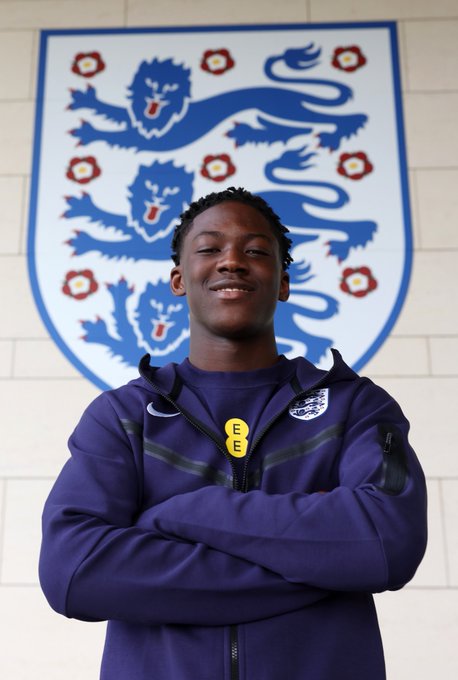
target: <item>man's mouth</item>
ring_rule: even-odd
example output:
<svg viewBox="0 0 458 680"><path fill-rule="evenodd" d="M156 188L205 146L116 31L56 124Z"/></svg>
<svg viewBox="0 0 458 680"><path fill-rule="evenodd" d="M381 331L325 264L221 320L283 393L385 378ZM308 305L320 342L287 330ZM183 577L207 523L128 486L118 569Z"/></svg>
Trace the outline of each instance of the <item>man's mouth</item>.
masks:
<svg viewBox="0 0 458 680"><path fill-rule="evenodd" d="M245 283L225 282L221 282L210 286L210 289L215 292L252 292L254 289L254 287L250 285Z"/></svg>
<svg viewBox="0 0 458 680"><path fill-rule="evenodd" d="M237 287L225 287L223 288L219 288L218 287L217 292L250 292L249 289L245 288Z"/></svg>

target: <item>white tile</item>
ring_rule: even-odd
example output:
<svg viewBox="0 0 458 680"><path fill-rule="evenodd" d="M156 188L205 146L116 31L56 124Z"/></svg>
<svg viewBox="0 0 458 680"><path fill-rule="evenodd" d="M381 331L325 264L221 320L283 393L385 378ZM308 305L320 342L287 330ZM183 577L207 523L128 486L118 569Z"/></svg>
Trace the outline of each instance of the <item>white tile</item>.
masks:
<svg viewBox="0 0 458 680"><path fill-rule="evenodd" d="M410 440L420 460L427 478L458 476L458 457L456 453L456 443L458 439L458 422L456 404L456 396L458 392L458 378L423 378L378 378L377 383L384 387L400 404L411 425Z"/></svg>
<svg viewBox="0 0 458 680"><path fill-rule="evenodd" d="M3 312L0 327L0 338L43 337L49 337L36 308L29 285L25 258L21 256L0 256L0 308Z"/></svg>
<svg viewBox="0 0 458 680"><path fill-rule="evenodd" d="M3 557L3 546L4 540L3 542L4 528L4 516L5 514L4 509L4 505L5 487L6 483L4 479L0 478L0 570L2 565Z"/></svg>
<svg viewBox="0 0 458 680"><path fill-rule="evenodd" d="M458 92L442 93L405 93L404 98L405 125L409 168L441 168L456 167L456 161L458 153L458 136L456 132L456 121L458 117Z"/></svg>
<svg viewBox="0 0 458 680"><path fill-rule="evenodd" d="M419 216L418 193L417 171L413 170L408 173L409 183L409 189L410 205L412 229L413 241L413 245L414 249L418 249L422 247Z"/></svg>
<svg viewBox="0 0 458 680"><path fill-rule="evenodd" d="M332 21L353 20L351 21L427 18L457 16L456 0L438 0L434 2L427 0L386 0L382 3L378 0L310 0L311 8L311 21Z"/></svg>
<svg viewBox="0 0 458 680"><path fill-rule="evenodd" d="M32 31L2 31L0 34L0 91L2 100L25 99L29 97L30 87L33 36Z"/></svg>
<svg viewBox="0 0 458 680"><path fill-rule="evenodd" d="M79 680L89 680L98 678L105 631L105 623L88 623L66 619L51 610L38 587L2 587L0 591L0 607L2 614L0 621L0 634L2 642L1 667L4 680Z"/></svg>
<svg viewBox="0 0 458 680"><path fill-rule="evenodd" d="M409 87L407 62L406 49L406 44L404 32L404 23L398 23L396 27L398 45L399 57L400 79L401 92L408 91Z"/></svg>
<svg viewBox="0 0 458 680"><path fill-rule="evenodd" d="M443 21L422 21L406 22L404 26L408 72L409 90L458 90L458 18Z"/></svg>
<svg viewBox="0 0 458 680"><path fill-rule="evenodd" d="M6 480L5 500L2 567L0 574L0 583L5 584L38 584L38 560L41 541L41 517L44 504L52 485L52 480L23 479L25 480Z"/></svg>
<svg viewBox="0 0 458 680"><path fill-rule="evenodd" d="M29 98L35 99L37 89L38 67L39 54L40 34L39 30L34 30L32 33L32 48L31 65L29 83Z"/></svg>
<svg viewBox="0 0 458 680"><path fill-rule="evenodd" d="M27 101L7 102L0 101L0 147L2 151L0 155L0 174L26 174L30 172L31 160L33 108L33 104ZM3 3L0 2L0 10Z"/></svg>
<svg viewBox="0 0 458 680"><path fill-rule="evenodd" d="M0 4L0 29L28 28L43 28L50 29L54 28L108 27L123 25L124 15L124 0L98 0L94 2L90 0L2 0Z"/></svg>
<svg viewBox="0 0 458 680"><path fill-rule="evenodd" d="M20 240L20 253L27 256L28 248L28 225L30 205L29 199L30 197L30 188L31 180L30 176L23 177L23 195L21 219Z"/></svg>
<svg viewBox="0 0 458 680"><path fill-rule="evenodd" d="M0 377L3 378L7 377L11 377L12 373L13 352L14 346L12 340L0 340ZM0 387L1 390L1 384Z"/></svg>
<svg viewBox="0 0 458 680"><path fill-rule="evenodd" d="M448 585L447 580L447 574L445 548L444 523L440 484L440 480L427 480L428 496L428 543L425 555L413 579L407 587L444 587Z"/></svg>
<svg viewBox="0 0 458 680"><path fill-rule="evenodd" d="M18 254L21 242L21 227L22 207L24 180L20 177L0 177L0 204L1 208L0 219L0 254Z"/></svg>
<svg viewBox="0 0 458 680"><path fill-rule="evenodd" d="M447 553L450 576L450 584L455 587L458 586L458 480L442 480L442 487L443 499L445 518L445 529Z"/></svg>
<svg viewBox="0 0 458 680"><path fill-rule="evenodd" d="M458 677L458 655L456 651L456 642L458 638L458 591L445 589L441 590L423 590L406 589L397 592L386 593L376 596L377 609L384 643L388 680L430 680L435 677L450 680Z"/></svg>
<svg viewBox="0 0 458 680"><path fill-rule="evenodd" d="M14 358L13 377L22 378L81 378L80 374L58 348L56 344L50 339L32 340L23 339L16 342Z"/></svg>
<svg viewBox="0 0 458 680"><path fill-rule="evenodd" d="M85 408L100 392L84 378L65 380L4 380L0 382L0 417L3 423L8 423L9 427L2 426L2 455L0 461L0 476L41 477L55 477L69 456L67 448L67 440Z"/></svg>
<svg viewBox="0 0 458 680"><path fill-rule="evenodd" d="M431 357L432 373L435 375L449 376L458 375L458 337L433 337L429 339Z"/></svg>
<svg viewBox="0 0 458 680"><path fill-rule="evenodd" d="M458 250L442 251L415 252L412 275L407 297L393 332L396 335L405 336L409 335L420 336L427 336L433 333L437 335L458 335Z"/></svg>
<svg viewBox="0 0 458 680"><path fill-rule="evenodd" d="M445 169L417 170L415 174L417 191L418 219L421 238L421 248L458 248L458 169L454 168Z"/></svg>
<svg viewBox="0 0 458 680"><path fill-rule="evenodd" d="M380 376L425 375L429 374L427 340L424 338L402 338L390 336L386 341L372 359L364 366L363 373L370 377Z"/></svg>
<svg viewBox="0 0 458 680"><path fill-rule="evenodd" d="M245 23L294 22L305 22L308 18L306 2L302 0L284 0L280 3L276 0L265 0L261 3L257 2L248 3L244 0L236 0L217 2L213 0L171 0L127 0L127 24L131 26L202 25Z"/></svg>

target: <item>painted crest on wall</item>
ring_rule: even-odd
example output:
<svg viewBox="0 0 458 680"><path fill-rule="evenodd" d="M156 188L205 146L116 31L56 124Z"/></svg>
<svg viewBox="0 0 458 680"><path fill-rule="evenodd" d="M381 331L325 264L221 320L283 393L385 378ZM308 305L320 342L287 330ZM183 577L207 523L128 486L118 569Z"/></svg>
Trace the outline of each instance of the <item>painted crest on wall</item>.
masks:
<svg viewBox="0 0 458 680"><path fill-rule="evenodd" d="M189 328L187 305L169 291L170 239L178 217L193 199L230 186L242 186L266 199L292 233L291 299L278 307L276 325L279 350L289 357L302 355L323 368L329 363L331 345L340 349L349 363L359 370L384 342L398 315L406 294L412 256L395 25L388 22L368 24L56 31L43 31L41 42L29 232L29 270L36 303L53 339L81 372L101 388L117 386L136 376L139 358L148 351L155 365L181 360L188 354Z"/></svg>

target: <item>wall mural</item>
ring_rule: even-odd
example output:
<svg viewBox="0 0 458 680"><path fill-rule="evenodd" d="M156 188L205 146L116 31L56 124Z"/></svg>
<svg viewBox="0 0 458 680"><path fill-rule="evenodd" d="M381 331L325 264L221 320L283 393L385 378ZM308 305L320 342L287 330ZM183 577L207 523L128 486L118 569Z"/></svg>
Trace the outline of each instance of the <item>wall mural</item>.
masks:
<svg viewBox="0 0 458 680"><path fill-rule="evenodd" d="M187 356L189 332L187 306L169 291L170 239L179 215L194 198L231 186L242 186L264 197L292 231L291 299L278 307L276 323L279 350L289 357L301 355L326 368L332 345L340 349L349 363L358 371L384 342L404 303L410 272L412 253L395 23L386 23L101 30L43 31L41 41L28 247L30 278L37 306L53 339L82 374L103 389L119 385L136 376L139 358L148 351L155 366Z"/></svg>

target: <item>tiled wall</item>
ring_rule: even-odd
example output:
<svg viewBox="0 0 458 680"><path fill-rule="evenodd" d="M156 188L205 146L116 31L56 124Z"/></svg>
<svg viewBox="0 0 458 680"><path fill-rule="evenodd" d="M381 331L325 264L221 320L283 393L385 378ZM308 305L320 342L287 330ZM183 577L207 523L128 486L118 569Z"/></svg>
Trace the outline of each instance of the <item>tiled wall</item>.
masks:
<svg viewBox="0 0 458 680"><path fill-rule="evenodd" d="M105 625L68 621L54 614L47 606L37 585L37 554L40 537L40 511L53 479L67 457L65 441L77 417L98 391L75 372L51 342L33 304L26 271L26 229L38 37L39 28L104 27L187 24L378 20L399 19L404 99L416 251L412 283L404 309L391 337L365 370L399 399L412 423L412 439L427 473L430 498L430 541L427 555L412 584L402 591L376 596L385 643L390 680L458 678L457 634L458 630L458 399L458 0L251 0L25 0L0 0L0 511L0 673L3 680L88 680L97 676Z"/></svg>

